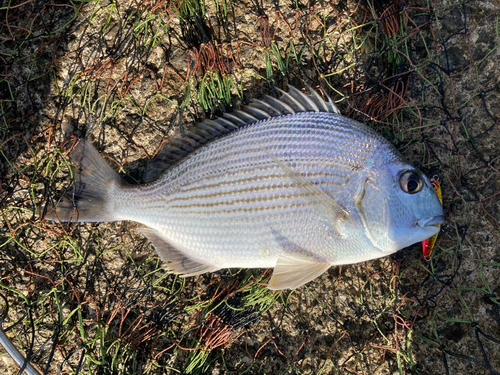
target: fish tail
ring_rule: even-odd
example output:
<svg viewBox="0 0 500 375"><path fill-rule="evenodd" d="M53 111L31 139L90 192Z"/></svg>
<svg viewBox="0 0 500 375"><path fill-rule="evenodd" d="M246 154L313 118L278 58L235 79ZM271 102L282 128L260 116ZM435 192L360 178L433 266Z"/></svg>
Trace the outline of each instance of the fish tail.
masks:
<svg viewBox="0 0 500 375"><path fill-rule="evenodd" d="M112 209L109 204L112 199L112 191L124 183L118 173L113 170L101 156L91 143L85 139L81 139L69 154L75 173L74 188L72 192L64 196L46 216L46 220L58 220L63 222L74 221L89 221L93 222L102 221L112 221L117 220L113 215Z"/></svg>

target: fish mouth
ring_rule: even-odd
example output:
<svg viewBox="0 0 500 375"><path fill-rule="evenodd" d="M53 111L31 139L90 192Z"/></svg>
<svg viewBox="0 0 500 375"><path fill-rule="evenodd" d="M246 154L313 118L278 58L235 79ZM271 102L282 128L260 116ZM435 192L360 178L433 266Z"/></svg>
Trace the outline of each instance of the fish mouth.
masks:
<svg viewBox="0 0 500 375"><path fill-rule="evenodd" d="M436 215L438 216L433 216L424 218L417 221L417 225L422 227L431 226L441 225L444 221L444 215Z"/></svg>

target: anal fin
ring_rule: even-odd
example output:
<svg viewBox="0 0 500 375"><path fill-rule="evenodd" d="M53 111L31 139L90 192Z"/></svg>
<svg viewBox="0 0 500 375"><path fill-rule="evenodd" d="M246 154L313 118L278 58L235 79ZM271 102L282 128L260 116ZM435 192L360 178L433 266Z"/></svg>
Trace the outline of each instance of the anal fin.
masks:
<svg viewBox="0 0 500 375"><path fill-rule="evenodd" d="M271 279L269 283L268 288L272 290L290 289L294 289L303 285L319 276L325 272L330 268L331 264L325 260L304 256L292 256L286 255L279 256Z"/></svg>
<svg viewBox="0 0 500 375"><path fill-rule="evenodd" d="M150 228L139 228L138 230L147 237L154 247L161 259L164 263L167 270L172 273L180 275L182 277L187 277L199 275L204 273L217 271L220 268L189 257L180 249L178 247L174 246L157 231Z"/></svg>

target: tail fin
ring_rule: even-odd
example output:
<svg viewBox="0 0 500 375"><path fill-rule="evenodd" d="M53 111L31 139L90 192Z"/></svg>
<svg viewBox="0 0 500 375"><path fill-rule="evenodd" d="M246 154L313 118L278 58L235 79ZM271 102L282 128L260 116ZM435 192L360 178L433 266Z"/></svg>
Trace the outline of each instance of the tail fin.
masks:
<svg viewBox="0 0 500 375"><path fill-rule="evenodd" d="M122 179L106 162L87 139L81 139L69 155L75 170L75 177L73 194L69 194L61 199L56 205L54 209L46 216L46 220L75 221L88 221L97 222L118 220L113 215L108 208L109 197L111 183L114 182L116 187L122 184Z"/></svg>

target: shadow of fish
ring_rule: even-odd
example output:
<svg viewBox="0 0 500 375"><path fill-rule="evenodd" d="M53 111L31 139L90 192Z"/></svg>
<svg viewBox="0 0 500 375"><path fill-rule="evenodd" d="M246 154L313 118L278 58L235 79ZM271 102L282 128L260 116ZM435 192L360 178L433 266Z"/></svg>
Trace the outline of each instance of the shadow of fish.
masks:
<svg viewBox="0 0 500 375"><path fill-rule="evenodd" d="M362 124L341 115L331 100L325 101L313 90L307 95L291 86L279 99L268 97L253 101L252 105L215 120L206 120L187 133L185 139L176 140L162 151L158 159L181 159L165 171L156 181L138 186L127 185L103 159L89 142L82 138L69 156L77 167L74 198L62 200L48 216L48 220L75 221L104 221L133 220L148 227L139 229L152 243L169 271L187 277L226 268L275 268L269 284L270 289L297 288L324 273L330 266L360 262L385 256L436 234L443 219L443 210L428 178L406 161L394 147L375 131ZM223 137L215 138L219 133L229 133ZM157 163L152 163L153 168L159 169Z"/></svg>

